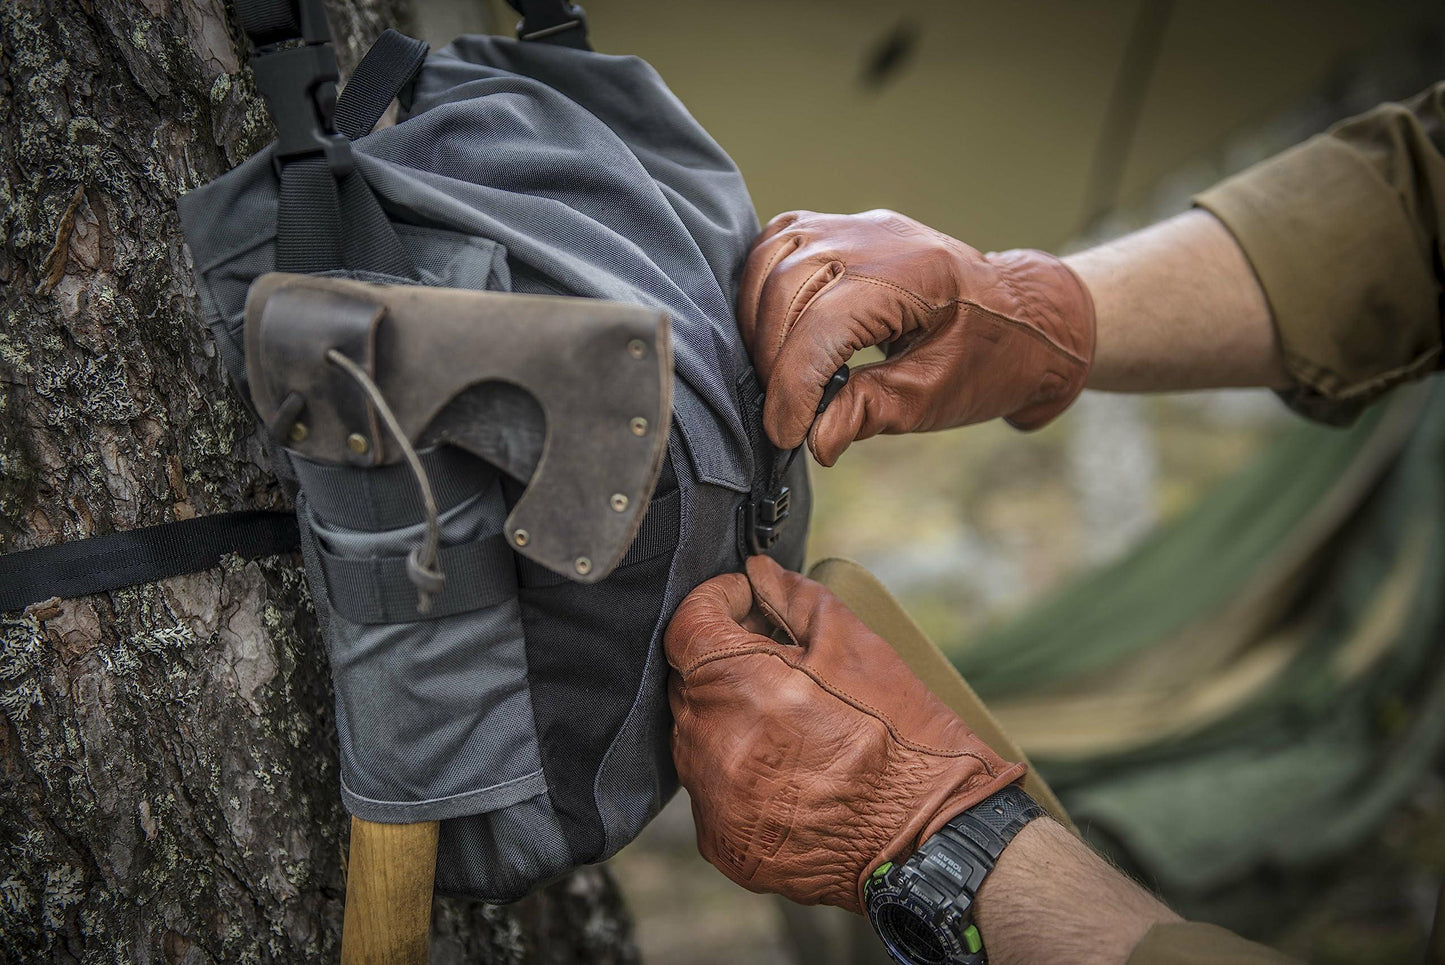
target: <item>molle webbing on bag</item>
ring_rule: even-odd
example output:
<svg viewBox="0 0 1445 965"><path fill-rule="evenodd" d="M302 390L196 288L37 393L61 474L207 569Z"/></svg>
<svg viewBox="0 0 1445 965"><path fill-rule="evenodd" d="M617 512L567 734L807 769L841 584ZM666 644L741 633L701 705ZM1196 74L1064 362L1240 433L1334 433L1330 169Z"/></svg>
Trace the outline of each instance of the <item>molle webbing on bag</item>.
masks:
<svg viewBox="0 0 1445 965"><path fill-rule="evenodd" d="M288 137L180 202L202 302L225 363L281 444L276 455L297 481L300 537L335 684L343 801L354 814L379 822L440 821L437 887L496 901L513 899L580 864L605 859L631 840L675 790L661 633L680 598L708 576L741 567L760 479L790 491L790 517L770 535L771 552L791 567L801 564L809 495L802 465L785 474L739 386L751 372L732 314L738 275L758 225L738 171L643 61L588 51L580 8L557 1L521 4L525 42L468 36L422 61L415 43L388 32L358 66L330 113L323 95L314 112L334 126L308 143ZM615 427L605 397L662 360L653 342L633 336L590 345L581 338L612 318L663 319L672 336L671 418L637 409L628 440L667 442L652 494L618 483L608 456L621 442L593 451L580 436L555 457L575 463L563 473L541 454L555 404ZM332 324L291 305L265 350L261 320L278 282L252 283L276 269L324 274L310 286L376 302L380 316L356 309L347 374L332 375L304 349L315 370L288 370L286 318ZM532 529L581 540L589 524L537 518L522 536L507 519L521 511L551 465L554 477L613 493L598 527L641 516L615 569L560 545L549 551ZM465 359L476 358L476 379L425 426L407 416L418 374L396 382L405 350L440 332L450 324L447 384L464 387ZM496 381L513 346L502 332L579 325L548 370L534 353L535 377ZM414 552L434 537L441 582L419 613ZM469 311L410 312L405 284L441 288L414 301L475 306ZM398 460L383 414L415 445L416 464ZM399 124L370 130L394 94L403 108ZM314 391L343 393L332 416L317 408ZM259 59L299 50L270 43Z"/></svg>
<svg viewBox="0 0 1445 965"><path fill-rule="evenodd" d="M357 72L361 80L352 96L337 98L338 69L330 34L320 0L237 0L237 15L257 51L251 63L258 88L266 99L279 134L272 153L280 181L275 268L286 272L326 271L342 267L413 279L419 276L365 180L355 173L349 139L368 132L391 101L420 69L427 45L389 30L367 56L373 62Z"/></svg>

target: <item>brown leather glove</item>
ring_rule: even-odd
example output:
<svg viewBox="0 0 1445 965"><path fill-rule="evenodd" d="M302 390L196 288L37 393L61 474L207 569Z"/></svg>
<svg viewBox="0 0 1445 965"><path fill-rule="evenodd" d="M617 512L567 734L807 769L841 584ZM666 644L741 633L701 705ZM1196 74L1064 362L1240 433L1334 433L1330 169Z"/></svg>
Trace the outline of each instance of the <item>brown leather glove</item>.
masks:
<svg viewBox="0 0 1445 965"><path fill-rule="evenodd" d="M1025 775L1025 766L1003 761L918 680L887 643L872 632L824 586L782 568L767 556L749 558L746 574L725 574L700 585L680 606L666 634L666 654L675 671L669 688L674 720L674 754L681 783L690 792L701 854L731 879L752 891L777 893L803 903L826 903L861 912L863 881L882 862L904 858L955 815Z"/></svg>
<svg viewBox="0 0 1445 965"><path fill-rule="evenodd" d="M1018 429L1037 429L1062 412L1084 388L1096 344L1092 298L1076 274L1053 255L1028 249L985 254L894 211L877 210L854 215L790 212L774 218L759 237L746 263L739 298L739 323L766 392L764 427L775 445L791 449L807 438L816 460L830 466L854 439L967 425L1002 416ZM836 369L860 349L881 344L889 357L884 362L859 368L828 409L812 424L822 389Z"/></svg>

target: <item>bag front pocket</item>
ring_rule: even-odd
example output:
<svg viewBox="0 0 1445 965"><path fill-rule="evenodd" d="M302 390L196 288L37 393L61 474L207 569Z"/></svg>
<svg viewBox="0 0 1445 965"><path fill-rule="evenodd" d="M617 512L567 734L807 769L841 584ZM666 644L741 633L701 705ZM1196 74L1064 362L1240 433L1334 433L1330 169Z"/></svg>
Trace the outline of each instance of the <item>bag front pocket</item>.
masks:
<svg viewBox="0 0 1445 965"><path fill-rule="evenodd" d="M442 567L447 583L426 614L417 612L417 593L407 576L406 556L424 531L405 466L361 470L294 460L303 491L298 503L308 576L323 625L335 690L343 798L349 812L369 820L393 823L445 819L494 811L546 793L528 685L528 666L512 556L502 537L505 508L494 469L457 450L441 447L425 455L441 501Z"/></svg>

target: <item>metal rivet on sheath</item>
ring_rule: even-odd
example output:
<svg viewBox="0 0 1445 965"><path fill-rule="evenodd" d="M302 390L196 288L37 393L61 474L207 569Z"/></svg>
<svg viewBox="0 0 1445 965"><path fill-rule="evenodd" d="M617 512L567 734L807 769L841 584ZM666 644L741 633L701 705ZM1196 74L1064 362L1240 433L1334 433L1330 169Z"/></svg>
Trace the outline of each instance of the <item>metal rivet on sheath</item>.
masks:
<svg viewBox="0 0 1445 965"><path fill-rule="evenodd" d="M347 438L347 446L350 451L358 455L364 455L370 450L370 443L366 436L359 433L352 433Z"/></svg>
<svg viewBox="0 0 1445 965"><path fill-rule="evenodd" d="M592 570L592 563L588 557L583 556L577 558L573 564L578 574L586 576Z"/></svg>
<svg viewBox="0 0 1445 965"><path fill-rule="evenodd" d="M634 417L630 422L630 428L633 434L640 437L646 435L648 428L648 423L646 419L641 417Z"/></svg>
<svg viewBox="0 0 1445 965"><path fill-rule="evenodd" d="M645 357L647 350L646 344L641 339L631 339L628 344L628 350L632 357L639 360Z"/></svg>
<svg viewBox="0 0 1445 965"><path fill-rule="evenodd" d="M309 433L308 427L304 423L296 422L291 427L288 433L288 438L290 442L298 444L305 441Z"/></svg>
<svg viewBox="0 0 1445 965"><path fill-rule="evenodd" d="M629 499L625 494L619 493L614 493L610 499L610 504L613 510L620 513L626 511L629 504Z"/></svg>
<svg viewBox="0 0 1445 965"><path fill-rule="evenodd" d="M524 529L517 529L513 535L514 544L520 547L526 546L529 541L529 533Z"/></svg>

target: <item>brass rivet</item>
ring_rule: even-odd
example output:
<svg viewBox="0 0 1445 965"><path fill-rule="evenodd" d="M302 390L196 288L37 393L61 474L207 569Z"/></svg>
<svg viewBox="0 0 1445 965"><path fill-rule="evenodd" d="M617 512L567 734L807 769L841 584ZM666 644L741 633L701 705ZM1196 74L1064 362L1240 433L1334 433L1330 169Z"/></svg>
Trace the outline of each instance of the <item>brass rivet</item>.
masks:
<svg viewBox="0 0 1445 965"><path fill-rule="evenodd" d="M611 495L610 503L613 510L620 513L625 512L629 504L629 499L625 494L619 493Z"/></svg>
<svg viewBox="0 0 1445 965"><path fill-rule="evenodd" d="M529 541L529 533L523 529L517 529L513 535L513 540L516 545L520 547L526 546Z"/></svg>
<svg viewBox="0 0 1445 965"><path fill-rule="evenodd" d="M297 422L293 424L288 433L288 439L293 443L300 443L305 441L309 433L308 427L303 423Z"/></svg>
<svg viewBox="0 0 1445 965"><path fill-rule="evenodd" d="M592 563L588 557L583 556L576 559L574 565L577 572L581 575L587 575L592 570Z"/></svg>
<svg viewBox="0 0 1445 965"><path fill-rule="evenodd" d="M628 351L634 359L642 359L646 356L647 348L645 343L639 339L631 339L628 344Z"/></svg>
<svg viewBox="0 0 1445 965"><path fill-rule="evenodd" d="M352 433L347 438L347 446L350 451L358 455L365 455L370 450L370 443L366 436L359 433Z"/></svg>
<svg viewBox="0 0 1445 965"><path fill-rule="evenodd" d="M634 417L630 422L630 427L633 434L640 437L646 435L648 428L648 423L646 419L641 417Z"/></svg>

